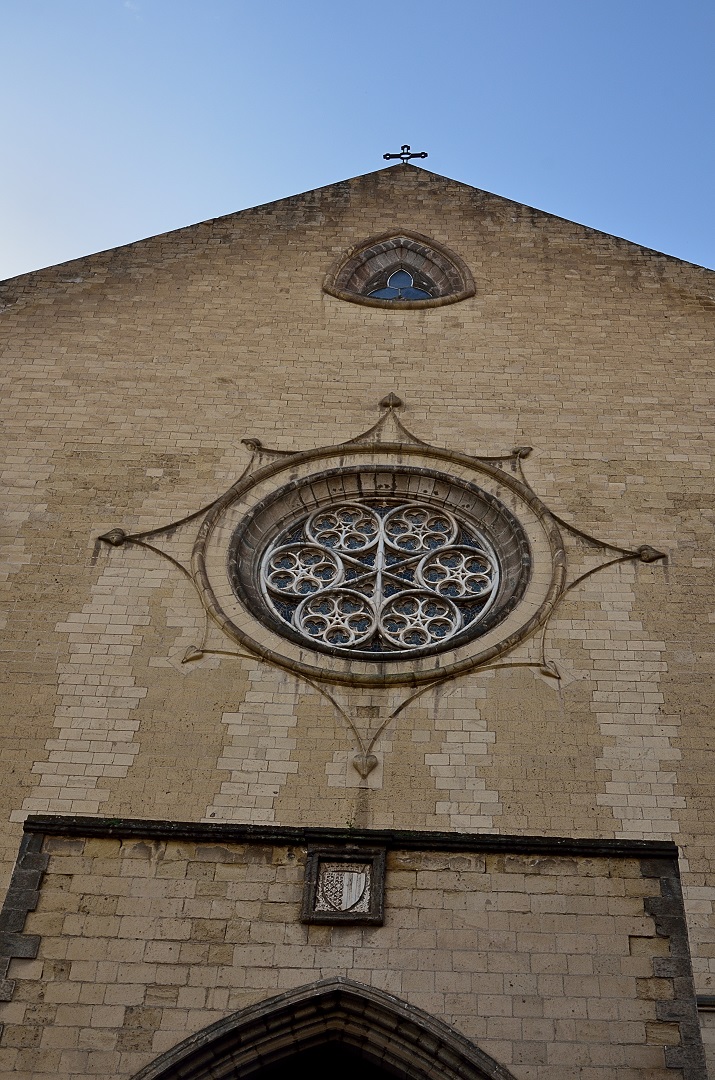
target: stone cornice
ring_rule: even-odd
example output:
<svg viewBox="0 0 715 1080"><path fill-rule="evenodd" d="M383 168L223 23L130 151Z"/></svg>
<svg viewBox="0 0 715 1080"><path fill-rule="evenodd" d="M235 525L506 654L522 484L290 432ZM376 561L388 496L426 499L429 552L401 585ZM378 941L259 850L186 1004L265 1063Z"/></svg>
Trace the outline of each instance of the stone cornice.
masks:
<svg viewBox="0 0 715 1080"><path fill-rule="evenodd" d="M678 847L670 841L581 838L404 830L386 830L241 824L59 815L31 815L24 822L24 832L79 837L196 841L205 843L276 844L299 846L325 845L382 847L393 850L442 851L466 851L484 853L513 853L535 855L568 855L589 858L678 859Z"/></svg>

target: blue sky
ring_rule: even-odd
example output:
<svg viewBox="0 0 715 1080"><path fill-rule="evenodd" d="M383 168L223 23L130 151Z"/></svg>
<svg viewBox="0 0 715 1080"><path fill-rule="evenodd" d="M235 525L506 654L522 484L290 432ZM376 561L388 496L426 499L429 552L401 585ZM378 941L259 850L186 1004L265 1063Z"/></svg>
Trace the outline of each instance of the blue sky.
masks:
<svg viewBox="0 0 715 1080"><path fill-rule="evenodd" d="M4 167L0 170L0 279L381 168L383 154L407 143L430 154L424 165L434 171L694 262L715 267L714 139L715 6L708 0L521 0L363 1L358 4L279 0L263 5L234 0L0 0L0 82L2 86Z"/></svg>

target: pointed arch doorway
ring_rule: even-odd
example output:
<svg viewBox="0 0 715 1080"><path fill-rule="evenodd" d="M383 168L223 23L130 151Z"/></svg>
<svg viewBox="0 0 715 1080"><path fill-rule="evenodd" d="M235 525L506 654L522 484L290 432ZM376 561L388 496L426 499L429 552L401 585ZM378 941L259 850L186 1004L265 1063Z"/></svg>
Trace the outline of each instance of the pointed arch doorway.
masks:
<svg viewBox="0 0 715 1080"><path fill-rule="evenodd" d="M295 1080L302 1077L328 1078L334 1077L338 1080L395 1080L395 1076L404 1076L406 1073L398 1073L345 1046L342 1042L332 1042L291 1056L260 1071L260 1080Z"/></svg>
<svg viewBox="0 0 715 1080"><path fill-rule="evenodd" d="M269 1080L292 1080L303 1075L323 1076L328 1069L342 1080L389 1080L396 1077L418 1080L514 1080L512 1074L451 1027L387 993L344 979L333 979L302 987L235 1013L183 1041L134 1076L134 1080Z"/></svg>

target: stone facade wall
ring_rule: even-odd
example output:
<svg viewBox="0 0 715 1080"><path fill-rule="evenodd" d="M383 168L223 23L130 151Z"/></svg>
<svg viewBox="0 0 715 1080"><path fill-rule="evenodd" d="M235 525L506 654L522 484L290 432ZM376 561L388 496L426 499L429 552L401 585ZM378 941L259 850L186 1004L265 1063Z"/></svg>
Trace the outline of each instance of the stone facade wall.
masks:
<svg viewBox="0 0 715 1080"><path fill-rule="evenodd" d="M233 1012L324 979L342 977L386 992L455 1028L520 1080L571 1080L575 1073L589 1080L663 1080L676 1075L695 1080L704 1077L674 850L620 854L617 846L531 846L497 838L480 851L478 839L453 837L450 850L438 850L443 838L412 834L406 849L390 834L334 832L333 843L388 843L384 926L314 926L299 921L308 833L297 843L282 842L267 829L239 842L209 825L197 837L166 824L176 839L161 840L128 823L103 822L94 837L82 837L82 820L75 819L67 835L35 835L47 866L36 903L22 929L37 955L11 960L12 1000L0 1009L5 1027L0 1052L0 1070L21 1080L44 1080L49 1076L127 1078L193 1033ZM53 819L50 831L61 833L61 819ZM313 831L324 845L327 831Z"/></svg>
<svg viewBox="0 0 715 1080"><path fill-rule="evenodd" d="M9 880L26 814L58 813L270 824L473 830L565 836L675 840L679 844L697 987L702 995L715 990L715 907L712 702L714 642L712 444L713 283L710 272L408 166L397 167L0 284L5 459L1 476L9 492L3 585L5 691L0 795L2 886ZM518 666L472 673L405 702L396 690L338 688L330 701L316 687L253 656L210 655L182 665L203 624L203 610L189 582L149 549L98 544L97 537L118 526L134 532L189 515L228 489L250 461L245 436L286 452L353 438L377 418L377 400L392 390L405 399L404 422L429 443L483 456L533 446L523 466L530 484L553 512L591 535L629 549L646 542L667 554L667 562L615 564L569 591L548 627L545 656L558 667L559 680L539 669L536 638L510 657ZM370 236L402 229L430 237L464 261L475 280L476 295L457 304L414 311L374 309L324 293L323 278L341 254ZM378 765L363 782L352 766L356 728L372 738ZM591 568L594 550L586 543L572 554L575 573Z"/></svg>
<svg viewBox="0 0 715 1080"><path fill-rule="evenodd" d="M715 1011L711 1003L708 1008L700 1008L700 1023L705 1055L708 1069L708 1076L715 1070Z"/></svg>

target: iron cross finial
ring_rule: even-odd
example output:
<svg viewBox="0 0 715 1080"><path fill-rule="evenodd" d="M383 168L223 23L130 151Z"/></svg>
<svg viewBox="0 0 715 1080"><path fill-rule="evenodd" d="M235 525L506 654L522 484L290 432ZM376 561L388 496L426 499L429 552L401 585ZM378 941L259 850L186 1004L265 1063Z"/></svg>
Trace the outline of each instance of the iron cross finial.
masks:
<svg viewBox="0 0 715 1080"><path fill-rule="evenodd" d="M400 159L403 164L407 163L410 159L417 158L423 159L428 157L428 152L412 153L409 144L405 144L401 146L401 153L397 154L386 153L382 156L385 160L396 159Z"/></svg>

